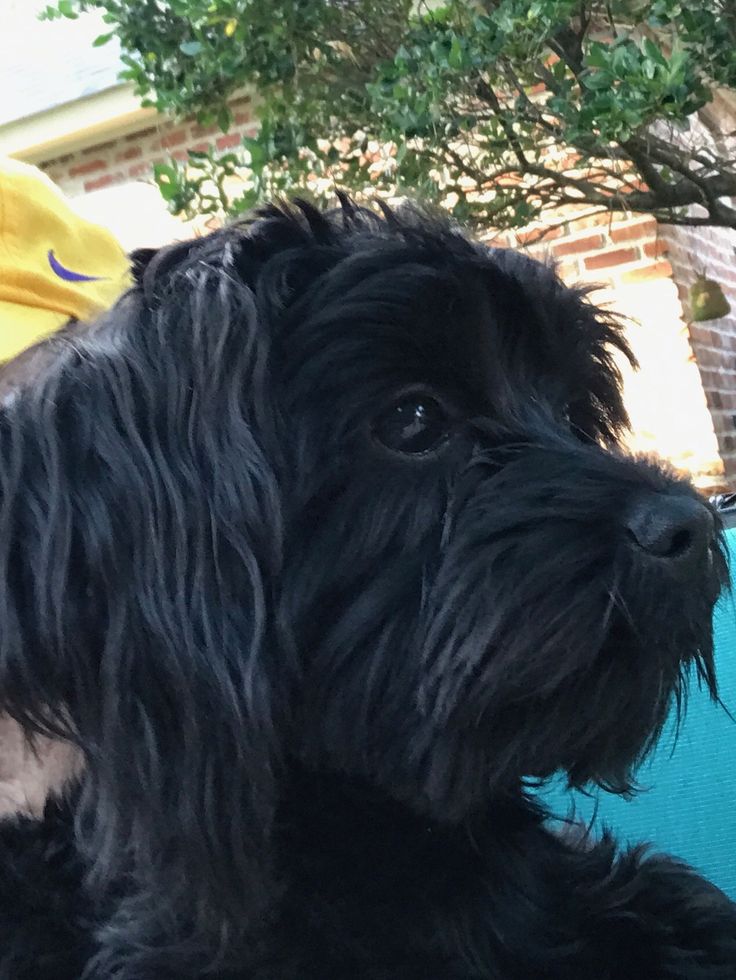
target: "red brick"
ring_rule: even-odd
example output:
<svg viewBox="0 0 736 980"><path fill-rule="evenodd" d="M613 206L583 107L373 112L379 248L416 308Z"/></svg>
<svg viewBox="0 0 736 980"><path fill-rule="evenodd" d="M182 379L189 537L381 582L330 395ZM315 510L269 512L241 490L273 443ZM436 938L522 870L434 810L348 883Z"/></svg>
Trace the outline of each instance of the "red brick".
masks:
<svg viewBox="0 0 736 980"><path fill-rule="evenodd" d="M95 145L82 150L82 154L86 156L99 153L106 152L114 148L117 144L117 140L114 140Z"/></svg>
<svg viewBox="0 0 736 980"><path fill-rule="evenodd" d="M90 181L86 181L84 184L84 190L87 192L104 188L124 181L124 175L121 173L116 173L114 174L108 174Z"/></svg>
<svg viewBox="0 0 736 980"><path fill-rule="evenodd" d="M160 142L161 148L167 149L179 146L186 142L187 138L187 133L183 128L169 133L163 136Z"/></svg>
<svg viewBox="0 0 736 980"><path fill-rule="evenodd" d="M546 242L558 239L565 234L564 226L557 226L559 227L547 228L542 227L533 229L523 230L516 233L517 241L521 244L535 244L541 242Z"/></svg>
<svg viewBox="0 0 736 980"><path fill-rule="evenodd" d="M668 249L666 243L658 239L657 240L644 243L643 248L644 254L648 257L655 258L668 253Z"/></svg>
<svg viewBox="0 0 736 980"><path fill-rule="evenodd" d="M216 141L217 150L231 149L242 144L242 137L237 133L229 133L221 135Z"/></svg>
<svg viewBox="0 0 736 980"><path fill-rule="evenodd" d="M107 169L108 163L102 159L98 159L79 164L70 168L69 171L69 175L73 177L77 176L81 176Z"/></svg>
<svg viewBox="0 0 736 980"><path fill-rule="evenodd" d="M131 146L126 149L116 154L115 159L116 162L124 162L136 159L142 156L142 149L138 146Z"/></svg>
<svg viewBox="0 0 736 980"><path fill-rule="evenodd" d="M251 122L253 117L251 113L247 111L242 112L238 112L234 114L234 123L237 125L245 125Z"/></svg>
<svg viewBox="0 0 736 980"><path fill-rule="evenodd" d="M125 142L133 142L145 138L156 135L158 131L156 127L150 127L125 136Z"/></svg>
<svg viewBox="0 0 736 980"><path fill-rule="evenodd" d="M696 357L699 364L709 368L725 367L729 367L733 360L732 355L704 346L699 346L696 352Z"/></svg>
<svg viewBox="0 0 736 980"><path fill-rule="evenodd" d="M518 186L524 182L524 177L519 174L507 174L494 179L494 186L504 188L513 188ZM374 163L380 161L381 157L380 153L366 155L369 162Z"/></svg>
<svg viewBox="0 0 736 980"><path fill-rule="evenodd" d="M704 327L697 323L689 323L689 333L691 342L697 345L701 345L710 346L710 333L709 329Z"/></svg>
<svg viewBox="0 0 736 980"><path fill-rule="evenodd" d="M209 144L205 142L200 142L195 144L188 149L190 149L195 152L207 152L209 148Z"/></svg>
<svg viewBox="0 0 736 980"><path fill-rule="evenodd" d="M150 173L152 168L150 163L145 162L132 165L128 171L128 175L132 178L137 178Z"/></svg>
<svg viewBox="0 0 736 980"><path fill-rule="evenodd" d="M656 235L657 229L657 223L655 219L651 218L646 218L648 219L635 221L627 225L611 228L610 235L612 241L617 244L632 241L636 241Z"/></svg>
<svg viewBox="0 0 736 980"><path fill-rule="evenodd" d="M191 138L198 139L214 135L220 132L219 126L213 124L207 126L195 125L191 127Z"/></svg>
<svg viewBox="0 0 736 980"><path fill-rule="evenodd" d="M504 231L503 232L495 230L485 234L481 230L479 233L484 245L491 248L504 249L514 247L514 241L511 233Z"/></svg>
<svg viewBox="0 0 736 980"><path fill-rule="evenodd" d="M672 277L672 269L670 263L665 260L636 269L629 270L621 274L618 278L622 284L634 284L664 278ZM629 261L627 258L619 261ZM636 251L634 250L619 250L622 251Z"/></svg>
<svg viewBox="0 0 736 980"><path fill-rule="evenodd" d="M640 257L637 248L620 248L603 251L597 254L585 258L584 262L586 270L593 270L602 269L626 263L635 261Z"/></svg>
<svg viewBox="0 0 736 980"><path fill-rule="evenodd" d="M174 159L180 162L185 162L189 160L189 158L187 150L176 150L172 155Z"/></svg>
<svg viewBox="0 0 736 980"><path fill-rule="evenodd" d="M552 251L555 257L562 257L572 255L577 255L594 251L602 247L604 243L603 235L599 233L580 238L564 241L554 245ZM586 262L586 268L597 268L604 267L600 265L591 266Z"/></svg>
<svg viewBox="0 0 736 980"><path fill-rule="evenodd" d="M39 165L44 170L46 167L66 165L74 159L74 154L66 154L56 158L48 160Z"/></svg>

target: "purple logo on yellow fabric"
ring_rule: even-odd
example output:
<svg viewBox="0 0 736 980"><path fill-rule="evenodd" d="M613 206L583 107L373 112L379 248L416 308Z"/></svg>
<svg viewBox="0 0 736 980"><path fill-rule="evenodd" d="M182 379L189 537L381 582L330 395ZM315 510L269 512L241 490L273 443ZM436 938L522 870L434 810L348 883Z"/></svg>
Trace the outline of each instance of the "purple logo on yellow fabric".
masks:
<svg viewBox="0 0 736 980"><path fill-rule="evenodd" d="M49 264L53 272L60 278L69 282L84 282L99 281L105 277L92 276L72 271L63 266L54 255L54 251L50 249L47 254Z"/></svg>

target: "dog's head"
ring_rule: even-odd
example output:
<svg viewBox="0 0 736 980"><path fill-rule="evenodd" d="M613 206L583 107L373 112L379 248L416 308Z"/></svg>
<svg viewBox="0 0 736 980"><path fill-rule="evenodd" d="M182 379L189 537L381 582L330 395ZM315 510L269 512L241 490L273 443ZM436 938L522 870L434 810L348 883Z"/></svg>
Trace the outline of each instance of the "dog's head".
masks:
<svg viewBox="0 0 736 980"><path fill-rule="evenodd" d="M617 358L630 356L618 323L561 283L552 270L520 255L472 243L451 225L409 209L379 217L346 203L326 215L309 208L270 208L251 223L138 258L138 286L99 324L59 341L37 381L8 402L2 422L0 666L7 707L25 722L46 725L48 706L62 706L107 792L119 801L105 816L117 826L140 804L134 835L173 818L203 842L203 862L221 845L226 825L267 833L279 767L287 760L364 777L410 805L442 819L458 819L497 792L563 767L576 784L592 779L619 789L659 729L690 667L714 690L710 617L725 571L713 513L688 484L661 465L631 458L617 447L626 423Z"/></svg>
<svg viewBox="0 0 736 980"><path fill-rule="evenodd" d="M629 457L616 444L627 423L616 358L632 360L618 323L561 283L552 270L516 253L479 246L441 222L410 211L380 219L348 208L328 216L271 211L242 248L246 270L259 240L278 242L251 288L269 300L264 319L270 350L270 413L278 427L279 477L286 524L283 564L278 579L278 620L289 628L299 672L289 703L290 751L316 766L357 773L440 817L458 817L500 788L518 787L520 778L566 770L575 785L594 780L615 789L628 788L631 768L655 738L690 669L714 688L710 621L724 571L713 514L688 484L663 466Z"/></svg>

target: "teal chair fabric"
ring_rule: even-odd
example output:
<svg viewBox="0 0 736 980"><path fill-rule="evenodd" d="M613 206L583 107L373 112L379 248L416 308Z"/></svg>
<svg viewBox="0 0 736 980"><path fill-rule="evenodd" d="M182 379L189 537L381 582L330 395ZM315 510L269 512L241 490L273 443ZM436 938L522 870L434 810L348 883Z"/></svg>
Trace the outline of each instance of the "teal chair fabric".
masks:
<svg viewBox="0 0 736 980"><path fill-rule="evenodd" d="M651 842L654 848L681 857L736 900L736 724L721 707L712 703L707 695L693 683L678 738L674 739L674 724L668 724L653 755L638 771L638 783L646 789L629 801L600 790L594 790L590 797L567 789L562 780L553 783L540 794L555 815L564 818L574 812L575 818L591 824L595 832L605 825L612 829L621 843ZM736 719L736 579L733 594L724 597L715 613L716 663L722 701ZM735 529L727 532L730 549L732 576L736 575L736 533Z"/></svg>

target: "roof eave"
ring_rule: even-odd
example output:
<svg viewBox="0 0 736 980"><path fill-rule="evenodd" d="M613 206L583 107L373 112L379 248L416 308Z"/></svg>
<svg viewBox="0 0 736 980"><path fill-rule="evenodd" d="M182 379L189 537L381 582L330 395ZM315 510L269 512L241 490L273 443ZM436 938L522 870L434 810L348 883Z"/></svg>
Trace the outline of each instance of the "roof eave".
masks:
<svg viewBox="0 0 736 980"><path fill-rule="evenodd" d="M75 101L53 107L27 117L0 125L0 156L10 156L34 163L39 163L54 157L143 128L159 117L154 109L141 107L131 84L118 84Z"/></svg>

